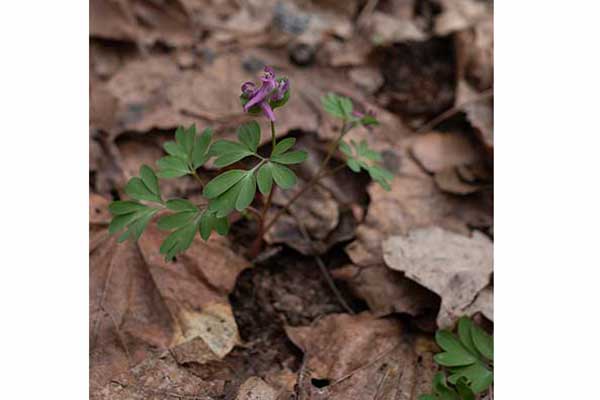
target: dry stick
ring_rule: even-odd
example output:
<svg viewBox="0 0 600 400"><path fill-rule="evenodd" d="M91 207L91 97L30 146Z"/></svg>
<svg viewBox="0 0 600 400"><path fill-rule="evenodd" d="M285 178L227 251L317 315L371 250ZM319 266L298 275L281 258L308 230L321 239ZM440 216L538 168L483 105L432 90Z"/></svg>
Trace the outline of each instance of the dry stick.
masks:
<svg viewBox="0 0 600 400"><path fill-rule="evenodd" d="M461 111L464 106L484 100L493 96L493 87L480 93L475 97L460 104L452 107L447 110L423 125L415 132L420 133L430 130L440 123L456 114Z"/></svg>
<svg viewBox="0 0 600 400"><path fill-rule="evenodd" d="M312 250L315 254L314 257L328 285L334 294L340 304L348 313L353 315L355 314L351 307L347 304L338 288L335 283L323 261L320 256L316 253L316 249L313 242L308 233L303 223L294 212L290 211L290 213L297 223L301 233L307 242L308 241Z"/></svg>

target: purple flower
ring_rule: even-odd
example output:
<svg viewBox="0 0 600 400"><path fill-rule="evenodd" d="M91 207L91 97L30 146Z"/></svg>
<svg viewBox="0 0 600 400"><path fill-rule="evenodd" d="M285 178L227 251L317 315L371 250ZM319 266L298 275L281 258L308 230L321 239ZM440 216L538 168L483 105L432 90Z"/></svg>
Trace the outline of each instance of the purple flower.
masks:
<svg viewBox="0 0 600 400"><path fill-rule="evenodd" d="M258 89L253 82L245 82L242 86L242 96L249 100L243 107L244 111L247 112L254 106L259 106L270 121L275 121L275 117L270 102L282 100L289 89L289 82L286 78L279 81L276 80L274 72L271 67L266 66L264 69L264 76L260 78L261 82L261 86Z"/></svg>

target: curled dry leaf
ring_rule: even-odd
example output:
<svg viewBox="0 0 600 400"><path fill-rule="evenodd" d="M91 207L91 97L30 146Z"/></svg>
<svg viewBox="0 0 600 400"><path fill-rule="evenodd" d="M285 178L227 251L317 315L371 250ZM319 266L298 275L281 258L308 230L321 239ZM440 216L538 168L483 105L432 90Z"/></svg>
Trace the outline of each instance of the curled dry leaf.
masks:
<svg viewBox="0 0 600 400"><path fill-rule="evenodd" d="M474 232L472 237L468 237L444 230L438 227L432 227L413 230L406 236L392 236L383 242L383 248L385 263L392 269L404 272L408 278L413 280L437 293L441 298L441 307L438 316L438 326L442 328L451 327L458 318L463 315L479 293L490 283L490 279L493 268L493 245L490 239L479 232Z"/></svg>
<svg viewBox="0 0 600 400"><path fill-rule="evenodd" d="M97 216L90 222L90 310L91 354L90 365L91 386L95 387L102 386L119 373L140 362L158 350L170 348L181 362L192 362L202 363L223 358L239 341L237 328L227 297L233 289L237 275L249 264L231 250L226 239L219 237L204 243L198 236L189 251L173 263L166 263L158 250L166 233L158 231L152 223L137 243L128 242L117 245L115 237L108 237L106 230L107 216L103 216L94 210L105 209L108 201L92 195L90 213Z"/></svg>
<svg viewBox="0 0 600 400"><path fill-rule="evenodd" d="M417 159L424 169L431 173L440 172L449 168L475 163L479 159L479 155L474 145L464 134L453 133L430 132L419 136L415 139L411 149L413 156Z"/></svg>
<svg viewBox="0 0 600 400"><path fill-rule="evenodd" d="M455 168L448 168L435 173L434 179L438 187L442 190L446 192L462 195L470 194L476 192L480 189L480 185L463 181Z"/></svg>
<svg viewBox="0 0 600 400"><path fill-rule="evenodd" d="M364 25L367 34L374 43L381 46L388 46L398 42L413 41L422 41L427 39L428 37L412 19L399 19L382 12L376 11L364 19Z"/></svg>
<svg viewBox="0 0 600 400"><path fill-rule="evenodd" d="M444 36L454 32L466 29L476 24L482 19L489 17L492 13L492 2L481 1L477 0L439 0L443 11L435 17L434 28L434 32L440 36Z"/></svg>
<svg viewBox="0 0 600 400"><path fill-rule="evenodd" d="M291 340L304 351L306 362L305 369L312 379L328 380L328 385L321 389L310 386L307 398L320 400L331 399L399 399L416 400L418 395L425 392L430 385L435 369L431 352L434 347L430 339L411 336L405 332L400 322L390 319L377 319L368 313L363 313L358 315L338 314L328 315L311 327L285 328Z"/></svg>

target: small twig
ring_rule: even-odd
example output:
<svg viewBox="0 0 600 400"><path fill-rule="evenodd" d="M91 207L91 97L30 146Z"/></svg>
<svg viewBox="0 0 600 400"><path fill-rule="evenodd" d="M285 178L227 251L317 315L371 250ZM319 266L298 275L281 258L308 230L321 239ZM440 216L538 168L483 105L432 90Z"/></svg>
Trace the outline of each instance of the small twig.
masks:
<svg viewBox="0 0 600 400"><path fill-rule="evenodd" d="M344 310L350 314L354 315L355 313L345 300L337 287L326 266L320 256L316 253L316 249L313 242L308 233L303 223L300 219L295 213L290 211L290 213L295 220L303 237L308 241L312 250L315 254L314 257L320 269L320 270L328 285L334 294L336 298Z"/></svg>
<svg viewBox="0 0 600 400"><path fill-rule="evenodd" d="M416 133L420 133L428 131L432 129L437 125L461 111L466 105L478 102L484 100L493 96L493 87L480 93L475 97L464 102L456 106L450 108L437 116L417 129Z"/></svg>
<svg viewBox="0 0 600 400"><path fill-rule="evenodd" d="M195 170L192 169L192 174L200 184L201 187L203 187L205 183L204 182L200 177Z"/></svg>

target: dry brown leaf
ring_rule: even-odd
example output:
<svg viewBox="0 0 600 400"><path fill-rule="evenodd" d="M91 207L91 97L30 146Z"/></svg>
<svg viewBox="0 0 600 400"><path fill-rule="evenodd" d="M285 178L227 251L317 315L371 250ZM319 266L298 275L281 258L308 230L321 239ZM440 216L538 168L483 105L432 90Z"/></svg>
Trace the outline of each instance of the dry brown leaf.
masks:
<svg viewBox="0 0 600 400"><path fill-rule="evenodd" d="M240 386L236 400L277 400L278 391L274 388L268 384L262 379L258 377L250 377Z"/></svg>
<svg viewBox="0 0 600 400"><path fill-rule="evenodd" d="M117 1L97 0L90 0L90 36L107 39L137 42L146 45L150 45L158 41L175 46L192 45L194 40L193 25L183 7L176 1L166 3L135 0L121 0Z"/></svg>
<svg viewBox="0 0 600 400"><path fill-rule="evenodd" d="M458 173L456 168L447 168L438 172L434 175L434 179L438 187L442 190L446 192L462 195L465 195L477 192L480 188L480 185L469 183L462 180Z"/></svg>
<svg viewBox="0 0 600 400"><path fill-rule="evenodd" d="M404 272L407 277L437 293L442 298L441 307L438 316L438 326L442 328L451 327L458 318L465 314L465 310L472 304L479 292L489 284L493 268L493 245L490 239L476 230L471 238L444 230L438 227L412 230L407 236L392 236L383 242L384 260L389 267L395 270Z"/></svg>
<svg viewBox="0 0 600 400"><path fill-rule="evenodd" d="M492 12L492 1L487 2L476 0L440 0L442 8L442 12L436 16L434 30L437 35L444 36L454 32L466 29L476 24L482 19L489 17Z"/></svg>
<svg viewBox="0 0 600 400"><path fill-rule="evenodd" d="M391 319L377 319L367 313L357 315L335 314L324 317L311 327L286 328L289 338L304 351L306 362L305 370L312 379L327 379L328 385L321 389L308 386L305 390L309 391L307 398L322 400L327 399L395 399L399 398L413 400L430 388L432 376L435 370L431 352L433 347L430 339L410 337L399 322Z"/></svg>
<svg viewBox="0 0 600 400"><path fill-rule="evenodd" d="M366 32L373 42L380 46L387 46L397 42L414 41L422 41L427 39L428 37L412 19L399 19L382 12L376 11L363 20Z"/></svg>
<svg viewBox="0 0 600 400"><path fill-rule="evenodd" d="M491 207L478 197L471 197L459 198L441 192L433 180L427 175L401 175L395 177L391 184L391 191L387 192L375 184L371 184L368 189L371 201L365 222L358 227L356 233L357 239L346 247L346 251L355 265L366 266L382 263L381 241L391 235L405 235L414 228L438 225L451 230L465 234L469 233L469 226L480 227L487 227L491 225L492 215ZM403 158L404 164L410 164L409 159ZM403 168L408 169L408 165Z"/></svg>
<svg viewBox="0 0 600 400"><path fill-rule="evenodd" d="M248 266L247 262L232 252L226 239L216 238L203 243L198 236L189 251L173 263L166 263L158 250L166 233L158 231L152 223L137 243L117 244L115 237L108 237L107 230L108 217L105 213L108 201L98 196L92 196L90 202L92 219L90 229L90 283L91 383L93 387L102 386L117 374L135 365L159 349L171 348L181 361L201 363L222 358L240 341L236 325L227 296L233 289L238 274Z"/></svg>
<svg viewBox="0 0 600 400"><path fill-rule="evenodd" d="M359 87L367 93L371 94L375 93L378 89L380 89L384 82L384 80L380 70L376 67L358 67L350 70L349 75L350 79Z"/></svg>
<svg viewBox="0 0 600 400"><path fill-rule="evenodd" d="M419 136L415 140L412 147L412 153L427 172L440 172L449 168L475 163L479 160L479 155L475 147L465 135L454 133L430 132Z"/></svg>
<svg viewBox="0 0 600 400"><path fill-rule="evenodd" d="M394 313L405 313L415 316L419 316L430 310L435 309L439 306L439 298L433 293L396 271L391 270L381 263L366 267L351 265L331 271L334 278L345 281L352 291L354 295L366 301L372 313L379 317Z"/></svg>
<svg viewBox="0 0 600 400"><path fill-rule="evenodd" d="M483 314L486 318L493 322L494 321L493 310L493 286L489 286L480 291L475 300L467 309L465 312L466 315L471 315L475 314L479 312Z"/></svg>
<svg viewBox="0 0 600 400"><path fill-rule="evenodd" d="M121 373L111 379L109 383L97 390L91 390L90 399L95 400L150 400L183 399L209 400L224 396L226 389L226 382L234 379L234 375L224 363L219 362L211 367L219 372L221 376L212 376L201 377L186 368L182 368L169 353L161 353L149 358L127 371Z"/></svg>

